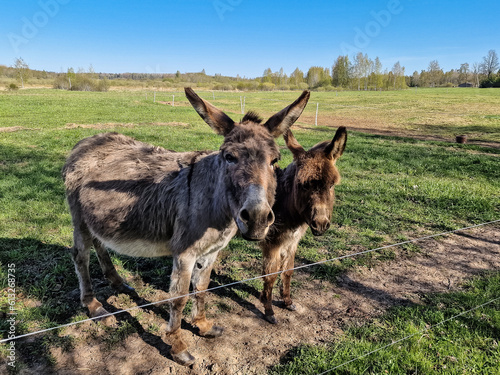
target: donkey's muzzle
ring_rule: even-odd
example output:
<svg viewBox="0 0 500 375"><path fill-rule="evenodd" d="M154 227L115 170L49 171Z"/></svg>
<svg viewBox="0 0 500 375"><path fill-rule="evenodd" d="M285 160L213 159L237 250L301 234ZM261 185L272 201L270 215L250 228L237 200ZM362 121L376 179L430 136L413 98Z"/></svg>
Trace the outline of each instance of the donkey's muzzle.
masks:
<svg viewBox="0 0 500 375"><path fill-rule="evenodd" d="M330 215L325 208L320 207L315 209L312 219L309 224L309 226L314 236L319 236L324 234L330 227Z"/></svg>
<svg viewBox="0 0 500 375"><path fill-rule="evenodd" d="M322 235L329 229L330 225L330 221L328 220L313 220L310 225L311 231L314 236L320 236Z"/></svg>
<svg viewBox="0 0 500 375"><path fill-rule="evenodd" d="M267 200L267 196L264 189L260 186L256 185L252 185L247 189L249 190L247 198L239 212L236 221L238 227L244 239L252 241L258 241L262 240L266 237L269 227L273 224L275 217L271 207Z"/></svg>

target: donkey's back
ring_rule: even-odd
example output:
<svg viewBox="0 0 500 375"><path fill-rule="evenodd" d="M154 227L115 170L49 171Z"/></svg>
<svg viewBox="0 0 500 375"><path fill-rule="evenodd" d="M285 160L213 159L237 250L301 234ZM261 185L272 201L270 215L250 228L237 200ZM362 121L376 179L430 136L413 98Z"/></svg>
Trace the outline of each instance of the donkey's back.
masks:
<svg viewBox="0 0 500 375"><path fill-rule="evenodd" d="M176 173L194 161L192 159L209 152L178 152L170 151L160 147L149 145L118 133L104 133L83 139L75 145L63 168L63 176L67 190L76 191L89 182L113 182L117 184L128 181L128 186L133 187L132 181L159 182L166 177L172 179L176 177Z"/></svg>

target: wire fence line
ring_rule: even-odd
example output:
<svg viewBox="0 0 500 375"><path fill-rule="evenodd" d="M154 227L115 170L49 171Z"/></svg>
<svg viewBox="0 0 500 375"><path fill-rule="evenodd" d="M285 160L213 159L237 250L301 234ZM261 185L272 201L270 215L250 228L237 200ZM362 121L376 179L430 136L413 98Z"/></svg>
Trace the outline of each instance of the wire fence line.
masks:
<svg viewBox="0 0 500 375"><path fill-rule="evenodd" d="M400 242L376 248L358 252L320 261L299 266L293 268L253 277L209 288L202 291L195 291L184 295L173 297L128 308L120 310L96 317L89 318L44 329L28 333L5 339L0 340L0 344L22 338L76 325L87 322L97 320L142 308L167 303L180 298L189 297L194 296L199 293L209 292L234 286L263 278L268 276L277 275L289 271L293 271L311 267L335 261L349 258L374 252L390 248L434 238L467 230L500 222L500 219L495 220L458 229L421 237L414 239Z"/></svg>
<svg viewBox="0 0 500 375"><path fill-rule="evenodd" d="M387 348L416 336L422 334L431 330L447 322L467 314L471 312L500 300L500 296L489 301L465 311L458 314L449 318L445 319L440 322L420 330L419 331L392 342L391 343L378 348L374 350L352 359L316 375L323 375L331 372L332 371L363 358Z"/></svg>
<svg viewBox="0 0 500 375"><path fill-rule="evenodd" d="M294 99L280 98L269 98L250 96L246 96L246 92L228 92L221 93L220 91L216 94L212 91L200 91L199 94L207 100L212 101L229 99L236 101L233 103L229 103L229 105L239 106L242 114L246 106L241 103L242 98L247 98L252 101L263 101L281 103L288 103ZM387 108L386 104L367 106L333 103L321 101L310 100L309 108L306 107L305 111L318 111L318 108L314 108L312 103L316 103L321 109L347 109L354 108L359 109L374 110L399 111L400 107L392 108ZM146 96L146 100L150 100L154 102L160 102L163 97L163 103L168 102L171 106L175 106L176 100L183 103L188 103L187 99L183 91L177 91L147 90L141 94ZM472 113L438 112L433 112L433 114L447 115L457 117L471 116ZM338 91L334 97L338 98ZM237 109L233 112L240 112ZM238 102L238 97L241 100ZM266 93L264 90L262 93Z"/></svg>

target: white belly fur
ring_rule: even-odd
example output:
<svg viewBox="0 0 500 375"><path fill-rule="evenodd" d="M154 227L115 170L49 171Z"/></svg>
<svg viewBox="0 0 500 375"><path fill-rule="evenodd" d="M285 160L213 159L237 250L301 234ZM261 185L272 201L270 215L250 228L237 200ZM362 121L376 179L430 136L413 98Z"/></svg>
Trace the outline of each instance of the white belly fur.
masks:
<svg viewBox="0 0 500 375"><path fill-rule="evenodd" d="M153 257L170 256L171 254L168 242L162 243L148 241L146 240L138 239L134 240L119 242L115 242L107 240L101 240L104 245L105 246L117 252L118 253L134 257Z"/></svg>
<svg viewBox="0 0 500 375"><path fill-rule="evenodd" d="M104 246L118 253L134 257L154 257L171 256L170 242L154 242L140 239L125 241L115 241L98 237ZM203 256L220 250L227 246L229 242L235 234L237 230L236 225L232 225L221 232L212 228L207 229L202 238L195 242L191 248L195 250L195 253L199 256Z"/></svg>

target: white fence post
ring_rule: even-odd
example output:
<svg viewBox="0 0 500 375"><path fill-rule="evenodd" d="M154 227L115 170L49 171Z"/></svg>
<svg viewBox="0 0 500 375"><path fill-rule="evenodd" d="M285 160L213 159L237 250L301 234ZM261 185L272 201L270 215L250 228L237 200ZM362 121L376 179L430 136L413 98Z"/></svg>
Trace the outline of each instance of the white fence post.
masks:
<svg viewBox="0 0 500 375"><path fill-rule="evenodd" d="M319 103L317 103L316 113L315 120L315 126L317 126L318 113L319 107Z"/></svg>
<svg viewBox="0 0 500 375"><path fill-rule="evenodd" d="M154 102L156 102L156 91L154 91Z"/></svg>
<svg viewBox="0 0 500 375"><path fill-rule="evenodd" d="M175 95L173 95L172 106L175 106Z"/></svg>

